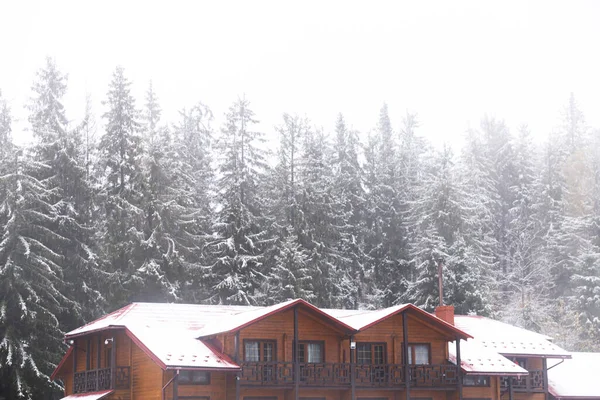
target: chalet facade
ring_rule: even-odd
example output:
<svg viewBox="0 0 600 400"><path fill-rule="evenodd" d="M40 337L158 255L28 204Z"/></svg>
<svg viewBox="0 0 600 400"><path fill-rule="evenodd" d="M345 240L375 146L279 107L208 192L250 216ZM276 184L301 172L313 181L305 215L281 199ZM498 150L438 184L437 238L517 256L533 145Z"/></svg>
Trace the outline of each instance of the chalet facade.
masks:
<svg viewBox="0 0 600 400"><path fill-rule="evenodd" d="M52 376L65 384L65 399L108 400L156 399L181 400L446 400L478 399L539 400L548 398L547 359L570 358L569 353L552 344L546 337L483 318L455 316L451 306L442 306L432 315L410 304L374 311L320 309L302 300L293 300L269 307L222 306L134 303L66 334L65 339L70 348Z"/></svg>

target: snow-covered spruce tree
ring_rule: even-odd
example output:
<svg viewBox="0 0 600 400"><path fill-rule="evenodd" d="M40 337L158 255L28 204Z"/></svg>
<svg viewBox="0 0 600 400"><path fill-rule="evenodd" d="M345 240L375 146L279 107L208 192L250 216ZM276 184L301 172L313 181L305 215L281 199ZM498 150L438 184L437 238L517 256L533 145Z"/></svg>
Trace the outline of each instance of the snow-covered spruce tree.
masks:
<svg viewBox="0 0 600 400"><path fill-rule="evenodd" d="M365 291L366 265L366 257L364 253L364 240L366 233L364 222L366 194L364 188L363 172L358 157L359 144L357 132L347 128L343 115L339 114L336 124L333 165L333 199L336 211L335 222L340 239L336 246L341 260L336 266L336 278L339 289L337 305L341 307L355 309L363 302L363 295Z"/></svg>
<svg viewBox="0 0 600 400"><path fill-rule="evenodd" d="M220 154L220 174L217 184L217 202L220 208L213 225L214 239L208 244L213 261L208 273L214 292L210 302L222 304L254 304L257 290L266 278L263 260L266 237L263 217L264 201L260 188L266 168L263 133L253 130L253 125L257 122L246 98L239 98L229 109L225 116L226 120L217 143L217 149Z"/></svg>
<svg viewBox="0 0 600 400"><path fill-rule="evenodd" d="M140 130L139 113L135 106L135 101L130 91L130 83L125 76L123 67L117 67L113 74L105 104L108 109L103 115L105 122L105 131L99 142L99 160L97 167L102 188L98 199L103 205L102 220L99 235L102 239L103 255L109 270L119 275L120 284L112 284L110 290L111 308L120 306L135 299L138 291L144 284L135 273L142 264L138 252L144 239L144 216L143 203L145 192L141 171L142 145Z"/></svg>
<svg viewBox="0 0 600 400"><path fill-rule="evenodd" d="M146 100L142 113L142 133L144 153L142 157L143 201L144 222L143 229L143 239L140 243L140 247L135 250L135 259L139 261L139 266L134 270L135 281L141 283L136 289L136 299L146 301L177 300L180 296L179 290L182 264L176 244L176 232L180 214L187 213L177 204L178 186L178 177L174 172L174 149L170 133L166 127L160 127L161 108L151 82L146 95Z"/></svg>
<svg viewBox="0 0 600 400"><path fill-rule="evenodd" d="M310 128L308 121L304 120L297 116L283 114L283 124L276 127L279 137L279 147L277 153L277 165L270 170L266 182L266 190L268 194L266 201L268 218L264 221L268 224L269 235L272 239L266 249L264 261L267 268L270 272L264 288L265 302L272 304L287 300L291 298L303 298L308 301L313 301L312 274L310 270L309 250L300 243L300 238L303 237L304 215L299 208L298 202L301 184L302 141Z"/></svg>
<svg viewBox="0 0 600 400"><path fill-rule="evenodd" d="M414 201L409 202L409 209L407 223L412 234L410 242L410 255L417 278L411 283L405 295L408 300L431 312L438 304L439 294L437 273L439 264L446 265L450 257L449 248L453 243L459 227L459 215L457 201L457 195L452 176L452 152L447 146L440 153L431 151L423 165L420 182ZM450 268L446 268L444 274L446 278Z"/></svg>
<svg viewBox="0 0 600 400"><path fill-rule="evenodd" d="M281 237L274 241L278 248L273 257L273 264L268 273L265 297L265 304L273 304L292 299L301 298L310 302L314 301L312 264L309 258L309 252L299 244L297 235L291 226L280 233Z"/></svg>
<svg viewBox="0 0 600 400"><path fill-rule="evenodd" d="M365 153L367 163L366 174L368 191L366 217L366 223L367 231L371 233L365 240L365 252L369 258L368 270L376 291L371 295L371 302L378 307L388 307L402 301L401 296L406 290L411 277L408 261L407 240L404 217L404 202L399 193L402 183L399 176L398 140L394 135L386 104L381 109L376 131L371 137Z"/></svg>
<svg viewBox="0 0 600 400"><path fill-rule="evenodd" d="M211 261L206 247L213 224L214 204L213 197L215 184L212 163L212 153L213 129L211 125L213 118L211 110L205 104L199 103L192 108L180 111L180 120L174 128L173 141L173 154L169 156L171 173L174 181L173 185L174 217L168 219L168 223L172 224L171 231L176 233L178 262L183 266L183 276L181 289L184 300L190 302L198 302L209 297L212 290L205 268Z"/></svg>
<svg viewBox="0 0 600 400"><path fill-rule="evenodd" d="M0 99L0 190L0 393L11 399L31 399L46 398L60 392L60 387L48 378L64 351L61 342L63 334L57 317L66 310L75 309L75 302L64 296L63 269L64 258L49 247L49 243L65 243L65 239L48 229L56 212L52 200L52 193L39 181L30 174L33 162L30 158L24 159L23 151L12 144L10 133L10 118L8 106Z"/></svg>
<svg viewBox="0 0 600 400"><path fill-rule="evenodd" d="M103 313L104 300L99 290L99 284L106 281L106 275L100 270L93 239L93 228L90 214L91 210L92 189L87 177L80 131L67 129L67 119L61 97L66 93L66 76L60 73L52 59L47 58L45 67L38 72L36 81L33 86L33 96L29 105L30 114L29 119L35 141L32 150L33 162L29 173L44 186L48 193L50 203L54 206L47 210L51 213L45 215L49 234L44 243L63 258L60 265L63 270L66 287L65 295L73 301L74 308L64 310L59 318L67 331Z"/></svg>
<svg viewBox="0 0 600 400"><path fill-rule="evenodd" d="M474 130L469 130L456 169L456 180L458 188L461 229L461 239L467 247L464 254L469 256L470 264L479 267L484 280L480 284L484 294L490 296L490 291L495 289L495 281L490 272L498 269L498 262L494 252L497 246L494 234L494 212L498 198L493 178L491 174L491 160L487 154L485 145L481 133ZM488 297L488 301L492 302L493 298Z"/></svg>
<svg viewBox="0 0 600 400"><path fill-rule="evenodd" d="M515 181L510 188L513 198L512 204L508 210L508 220L507 235L509 272L501 277L505 300L498 311L502 319L515 325L524 327L531 330L540 331L545 324L550 314L549 290L551 285L547 258L544 249L545 226L539 214L540 207L536 186L538 156L527 127L522 125L514 142L512 165L513 163Z"/></svg>
<svg viewBox="0 0 600 400"><path fill-rule="evenodd" d="M410 246L411 261L414 266L417 276L410 286L405 297L431 312L439 304L438 267L441 262L443 269L444 293L444 303L454 305L458 313L466 313L488 314L485 284L481 278L482 272L473 253L473 249L464 241L462 228L461 189L456 179L456 168L452 151L449 147L445 147L440 151L431 151L422 157L419 183L414 192L415 200L409 201L408 224L411 233Z"/></svg>
<svg viewBox="0 0 600 400"><path fill-rule="evenodd" d="M302 144L302 160L299 167L298 204L299 214L302 218L298 222L298 242L309 251L309 268L313 274L313 286L315 297L314 304L320 307L336 307L339 289L336 270L341 258L336 246L339 241L339 232L335 224L336 214L334 198L332 193L333 179L331 162L332 156L332 149L323 131L308 129L303 137Z"/></svg>

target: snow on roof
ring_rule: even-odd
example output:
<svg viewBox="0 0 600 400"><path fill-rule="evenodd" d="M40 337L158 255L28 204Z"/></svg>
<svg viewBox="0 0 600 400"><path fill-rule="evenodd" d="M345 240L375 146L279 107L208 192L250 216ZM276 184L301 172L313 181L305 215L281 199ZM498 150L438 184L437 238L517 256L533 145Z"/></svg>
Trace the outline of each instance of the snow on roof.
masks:
<svg viewBox="0 0 600 400"><path fill-rule="evenodd" d="M600 387L598 384L598 374L597 369L600 364L600 353L572 352L572 359L568 359L559 361L553 361L548 363L548 374L549 390L552 395L558 399L566 398L595 398L600 399Z"/></svg>
<svg viewBox="0 0 600 400"><path fill-rule="evenodd" d="M378 310L342 310L330 309L322 310L333 317L345 322L347 324L357 330L360 330L405 309L407 305L404 304Z"/></svg>
<svg viewBox="0 0 600 400"><path fill-rule="evenodd" d="M77 394L73 394L65 397L60 400L98 400L114 392L114 390L104 390L106 391L93 392Z"/></svg>
<svg viewBox="0 0 600 400"><path fill-rule="evenodd" d="M88 333L112 327L126 327L133 324L145 324L150 323L154 325L163 323L171 327L184 327L188 329L198 331L208 324L212 324L215 318L234 315L254 309L258 309L263 307L237 306L224 306L202 305L159 303L133 303L65 334L66 339Z"/></svg>
<svg viewBox="0 0 600 400"><path fill-rule="evenodd" d="M241 306L217 306L155 303L133 303L116 311L66 334L64 338L68 339L92 332L113 328L124 328L139 341L138 345L148 350L152 359L164 368L199 368L210 369L215 368L236 369L240 368L225 356L214 350L206 344L197 339L199 330L216 318L233 315L254 308Z"/></svg>
<svg viewBox="0 0 600 400"><path fill-rule="evenodd" d="M166 369L181 368L226 369L239 369L239 366L227 357L200 340L196 339L196 331L192 330L177 330L171 329L167 326L155 326L147 324L145 325L132 325L128 326L128 330L141 342L141 344L150 350L159 362L163 364Z"/></svg>
<svg viewBox="0 0 600 400"><path fill-rule="evenodd" d="M455 315L455 325L459 328L471 334L475 339L479 343L483 346L503 355L544 357L553 358L570 358L570 353L551 342L548 336L510 325L502 322L479 316L469 316Z"/></svg>
<svg viewBox="0 0 600 400"><path fill-rule="evenodd" d="M466 341L461 341L460 345L461 355L461 369L468 374L487 375L518 376L528 375L528 371L506 358L492 350L482 345L475 340L471 339ZM454 341L449 344L449 360L456 365L456 346Z"/></svg>
<svg viewBox="0 0 600 400"><path fill-rule="evenodd" d="M370 310L347 310L325 309L324 312L345 323L359 331L364 330L381 321L389 317L398 313L409 309L426 318L434 324L436 324L444 330L459 334L464 340L472 336L459 328L411 304L408 303L374 311Z"/></svg>

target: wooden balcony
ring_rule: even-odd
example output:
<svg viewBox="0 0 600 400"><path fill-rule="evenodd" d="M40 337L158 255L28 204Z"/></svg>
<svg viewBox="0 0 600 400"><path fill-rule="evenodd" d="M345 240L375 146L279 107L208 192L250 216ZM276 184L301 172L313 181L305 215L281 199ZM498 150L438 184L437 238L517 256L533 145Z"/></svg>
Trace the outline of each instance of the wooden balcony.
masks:
<svg viewBox="0 0 600 400"><path fill-rule="evenodd" d="M505 377L501 378L501 386L506 389L510 388L509 387L509 380L512 380L512 387L514 391L519 392L544 392L544 370L531 370L527 376L517 377Z"/></svg>
<svg viewBox="0 0 600 400"><path fill-rule="evenodd" d="M114 385L113 383L112 368L107 368L78 372L74 374L73 387L73 392L74 394L113 389L128 389L130 386L130 367L116 367L115 379Z"/></svg>
<svg viewBox="0 0 600 400"><path fill-rule="evenodd" d="M397 388L405 387L405 366L398 364L381 364L377 365L369 364L331 363L299 363L299 385L307 387L345 387L350 388L352 384L352 371L354 371L354 385L359 388L370 388L374 387ZM242 371L240 377L241 385L258 386L290 386L295 384L294 362L271 362L267 363L251 362L242 364ZM456 366L443 364L444 365L409 365L410 386L421 388L455 388L458 384L458 370Z"/></svg>

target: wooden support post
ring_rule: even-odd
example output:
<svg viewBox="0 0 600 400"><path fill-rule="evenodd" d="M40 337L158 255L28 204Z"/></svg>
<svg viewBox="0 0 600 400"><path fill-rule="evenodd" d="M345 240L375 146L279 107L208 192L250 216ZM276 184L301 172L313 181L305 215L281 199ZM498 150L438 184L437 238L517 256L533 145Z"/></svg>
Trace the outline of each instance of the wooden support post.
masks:
<svg viewBox="0 0 600 400"><path fill-rule="evenodd" d="M73 345L73 372L74 374L77 373L77 348L76 344L77 344L74 340L72 347ZM75 392L75 379L73 382L73 392Z"/></svg>
<svg viewBox="0 0 600 400"><path fill-rule="evenodd" d="M299 400L299 387L300 379L299 356L298 358L299 350L299 342L298 311L298 306L295 306L294 309L294 380L295 384L294 391L294 399Z"/></svg>
<svg viewBox="0 0 600 400"><path fill-rule="evenodd" d="M547 360L546 358L542 358L542 365L543 383L543 387L545 396L545 400L549 400L549 387L548 383L547 364Z"/></svg>
<svg viewBox="0 0 600 400"><path fill-rule="evenodd" d="M239 355L240 347L240 342L239 344L240 338L240 333L238 330L235 334L234 341L234 352L235 352L234 356L234 360L237 364L238 363L240 359Z"/></svg>
<svg viewBox="0 0 600 400"><path fill-rule="evenodd" d="M101 335L99 334L97 335L96 352L96 381L96 386L97 390L99 390L99 386L100 376L99 372L101 365L100 361L101 355Z"/></svg>
<svg viewBox="0 0 600 400"><path fill-rule="evenodd" d="M513 377L508 377L509 389L509 400L514 400L513 385Z"/></svg>
<svg viewBox="0 0 600 400"><path fill-rule="evenodd" d="M176 370L175 373L176 374L174 378L173 385L173 400L178 400L178 383L180 370Z"/></svg>
<svg viewBox="0 0 600 400"><path fill-rule="evenodd" d="M404 375L406 394L406 400L410 400L410 368L408 360L408 353L409 349L408 344L408 330L407 315L405 310L402 314L403 343L402 347L403 351L403 357Z"/></svg>
<svg viewBox="0 0 600 400"><path fill-rule="evenodd" d="M112 345L111 356L111 386L110 384L111 389L115 389L116 387L116 368L117 346L117 341L115 337L114 336L111 345Z"/></svg>
<svg viewBox="0 0 600 400"><path fill-rule="evenodd" d="M240 361L240 332L239 330L235 333L234 342L234 360L238 365L240 364L239 359ZM235 379L235 400L240 400L240 372L236 372L234 379Z"/></svg>
<svg viewBox="0 0 600 400"><path fill-rule="evenodd" d="M350 364L351 392L351 400L356 400L356 365L355 354L356 350L351 347L350 348ZM350 338L350 343L354 342L354 338L352 335Z"/></svg>
<svg viewBox="0 0 600 400"><path fill-rule="evenodd" d="M461 338L457 337L455 342L456 346L456 356L457 370L458 388L459 396L459 400L463 400L463 386L461 362L460 342Z"/></svg>

